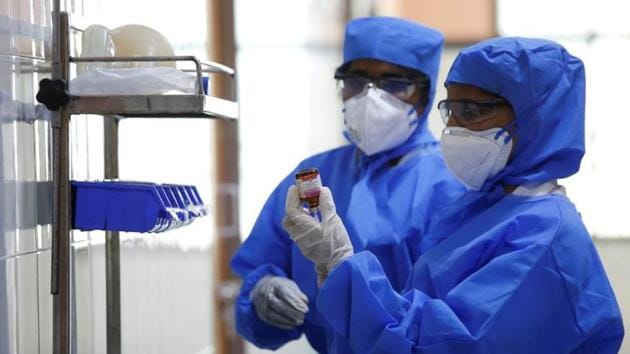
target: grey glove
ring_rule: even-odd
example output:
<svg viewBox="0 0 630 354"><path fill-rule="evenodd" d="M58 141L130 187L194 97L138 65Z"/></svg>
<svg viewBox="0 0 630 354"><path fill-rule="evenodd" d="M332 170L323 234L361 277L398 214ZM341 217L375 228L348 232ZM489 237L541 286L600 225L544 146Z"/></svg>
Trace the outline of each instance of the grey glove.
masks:
<svg viewBox="0 0 630 354"><path fill-rule="evenodd" d="M305 315L308 311L308 298L299 288L295 282L287 278L276 276L265 276L258 281L250 294L250 298L254 304L258 317L263 321L285 330L290 330L299 325L303 324Z"/></svg>
<svg viewBox="0 0 630 354"><path fill-rule="evenodd" d="M342 261L353 254L353 248L344 225L337 214L330 189L322 186L319 197L320 211L322 219L321 224L308 214L301 204L297 190L294 185L288 189L286 204L286 215L282 223L284 228L296 243L305 257L314 262L319 284L323 282L331 271Z"/></svg>

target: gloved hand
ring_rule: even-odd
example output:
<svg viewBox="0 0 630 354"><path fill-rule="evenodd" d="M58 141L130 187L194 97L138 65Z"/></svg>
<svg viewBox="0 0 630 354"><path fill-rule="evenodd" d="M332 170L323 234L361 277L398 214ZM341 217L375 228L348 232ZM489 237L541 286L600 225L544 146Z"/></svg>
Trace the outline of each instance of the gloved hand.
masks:
<svg viewBox="0 0 630 354"><path fill-rule="evenodd" d="M286 202L286 215L282 222L284 228L296 243L305 257L314 262L319 284L320 286L331 271L342 261L353 254L353 248L344 225L337 214L330 189L326 187L321 188L319 199L320 211L322 219L321 224L308 214L300 202L298 192L295 186L291 186L288 191Z"/></svg>
<svg viewBox="0 0 630 354"><path fill-rule="evenodd" d="M254 304L258 317L263 321L285 330L290 330L299 325L303 324L305 315L308 311L308 298L299 288L295 282L287 278L276 276L265 276L258 281L250 294L250 298Z"/></svg>

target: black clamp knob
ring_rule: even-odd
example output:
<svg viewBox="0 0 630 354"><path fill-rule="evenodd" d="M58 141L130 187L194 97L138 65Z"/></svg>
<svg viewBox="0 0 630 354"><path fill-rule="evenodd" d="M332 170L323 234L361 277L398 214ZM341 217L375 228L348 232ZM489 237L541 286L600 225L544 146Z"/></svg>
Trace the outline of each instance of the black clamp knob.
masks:
<svg viewBox="0 0 630 354"><path fill-rule="evenodd" d="M63 106L70 102L70 95L67 89L67 83L61 79L57 79L53 80L45 78L39 82L39 90L36 96L37 101L45 105L50 111L56 111Z"/></svg>

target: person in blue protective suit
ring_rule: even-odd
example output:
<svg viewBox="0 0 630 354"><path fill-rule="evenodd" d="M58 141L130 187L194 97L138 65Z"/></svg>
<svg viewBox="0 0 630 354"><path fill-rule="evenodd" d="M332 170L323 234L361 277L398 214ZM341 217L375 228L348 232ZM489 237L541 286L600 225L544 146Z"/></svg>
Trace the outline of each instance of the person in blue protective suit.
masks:
<svg viewBox="0 0 630 354"><path fill-rule="evenodd" d="M304 254L328 274L313 306L335 332L338 341L348 341L352 353L550 353L618 353L624 333L619 307L597 252L578 212L556 180L577 173L584 151L585 74L582 62L552 41L521 38L494 38L463 49L454 61L446 79L447 99L437 104L447 124L442 136L442 146L447 165L471 190L433 219L421 242L421 254L414 266L405 288L399 292L388 279L381 263L370 251L354 249L333 203L331 191L324 187L320 197L322 221L318 223L305 213L296 201L295 187L288 191L284 226Z"/></svg>
<svg viewBox="0 0 630 354"><path fill-rule="evenodd" d="M444 207L465 191L465 187L448 171L436 141L427 128L427 116L433 100L444 36L437 31L403 19L373 17L353 20L346 27L343 63L335 73L344 103L345 134L352 144L321 153L302 161L295 170L318 168L322 179L337 196L337 211L346 221L351 241L357 250L368 250L378 258L393 288L402 289L418 255L420 241L434 210ZM321 353L345 352L345 343L337 343L318 312L312 309L318 290L317 280L325 278L325 273L313 273L314 264L302 255L281 226L287 188L295 182L294 171L280 182L265 204L249 236L230 261L232 269L243 278L243 285L235 305L236 326L239 334L259 347L274 349L304 334L314 349Z"/></svg>

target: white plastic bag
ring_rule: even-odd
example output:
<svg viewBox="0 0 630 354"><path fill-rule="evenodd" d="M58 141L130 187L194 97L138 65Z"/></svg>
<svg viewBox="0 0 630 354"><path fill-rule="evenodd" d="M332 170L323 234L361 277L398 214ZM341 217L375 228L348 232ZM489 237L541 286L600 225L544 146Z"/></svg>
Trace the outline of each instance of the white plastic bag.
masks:
<svg viewBox="0 0 630 354"><path fill-rule="evenodd" d="M69 90L71 95L85 96L116 95L142 95L165 94L196 94L196 76L183 72L173 68L161 67L151 67L149 68L97 68L83 73L69 82Z"/></svg>

